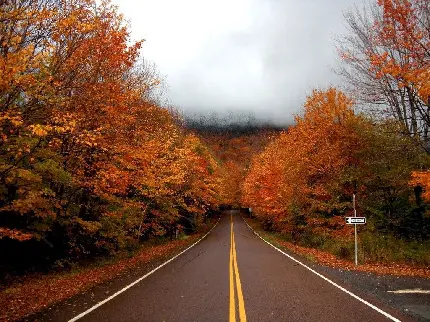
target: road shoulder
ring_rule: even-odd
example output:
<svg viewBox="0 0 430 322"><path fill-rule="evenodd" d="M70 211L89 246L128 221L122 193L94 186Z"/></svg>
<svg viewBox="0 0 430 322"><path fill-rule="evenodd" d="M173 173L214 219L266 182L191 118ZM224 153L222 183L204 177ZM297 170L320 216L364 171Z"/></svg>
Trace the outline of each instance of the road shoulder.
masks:
<svg viewBox="0 0 430 322"><path fill-rule="evenodd" d="M257 226L254 222L244 218L245 222L250 225L249 228L259 234L267 241L311 268L326 277L341 285L355 293L385 304L419 321L430 321L430 294L422 293L418 292L414 293L413 290L430 290L430 278L421 276L409 276L389 274L389 270L383 271L385 274L355 270L348 266L347 268L333 267L316 262L315 257L305 256L293 248L288 247L289 243L285 243L274 235L264 231ZM396 293L400 290L410 290L410 293Z"/></svg>

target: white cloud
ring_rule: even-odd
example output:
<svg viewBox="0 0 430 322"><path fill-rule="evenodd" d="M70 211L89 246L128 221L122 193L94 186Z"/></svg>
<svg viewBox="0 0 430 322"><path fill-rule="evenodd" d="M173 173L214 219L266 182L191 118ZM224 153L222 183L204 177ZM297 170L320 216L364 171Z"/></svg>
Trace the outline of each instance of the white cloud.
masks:
<svg viewBox="0 0 430 322"><path fill-rule="evenodd" d="M146 39L143 48L143 56L156 64L161 74L166 75L169 86L168 96L171 102L185 110L195 109L223 111L229 109L250 110L260 117L272 115L279 121L287 121L292 119L292 114L297 112L312 88L326 86L339 81L328 68L336 64L336 57L333 40L336 35L344 33L342 12L348 9L355 1L351 0L207 0L146 0L142 1L122 0L113 0L125 17L129 19L134 39Z"/></svg>

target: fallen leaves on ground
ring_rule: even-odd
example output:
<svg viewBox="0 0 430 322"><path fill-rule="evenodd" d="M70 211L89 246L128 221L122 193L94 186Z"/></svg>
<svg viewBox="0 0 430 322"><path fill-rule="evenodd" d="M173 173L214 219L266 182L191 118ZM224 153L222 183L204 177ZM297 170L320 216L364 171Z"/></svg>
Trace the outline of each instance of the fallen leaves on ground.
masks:
<svg viewBox="0 0 430 322"><path fill-rule="evenodd" d="M258 222L247 219L247 222L251 225L253 229L257 231L265 237L268 237L273 240L279 245L295 253L325 266L347 270L351 270L374 273L380 275L410 276L430 278L430 268L416 267L403 263L367 263L357 266L353 263L344 259L340 259L330 253L320 250L296 245L292 243L283 240L271 234L265 233L258 229Z"/></svg>

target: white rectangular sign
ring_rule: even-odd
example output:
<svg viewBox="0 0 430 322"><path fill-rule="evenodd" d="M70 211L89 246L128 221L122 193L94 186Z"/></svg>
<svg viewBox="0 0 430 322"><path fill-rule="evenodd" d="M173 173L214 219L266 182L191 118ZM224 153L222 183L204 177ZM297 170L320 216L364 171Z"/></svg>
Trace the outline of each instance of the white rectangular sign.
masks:
<svg viewBox="0 0 430 322"><path fill-rule="evenodd" d="M366 222L366 217L345 217L347 225L348 224L365 224Z"/></svg>

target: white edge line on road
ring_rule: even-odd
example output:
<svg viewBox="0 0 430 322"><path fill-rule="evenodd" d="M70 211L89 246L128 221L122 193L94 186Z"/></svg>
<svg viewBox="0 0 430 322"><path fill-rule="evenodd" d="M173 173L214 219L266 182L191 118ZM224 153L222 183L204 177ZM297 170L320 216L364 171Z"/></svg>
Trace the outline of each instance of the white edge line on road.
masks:
<svg viewBox="0 0 430 322"><path fill-rule="evenodd" d="M388 293L401 294L430 294L430 290L423 290L420 288L416 288L418 289L407 289L391 291L387 291Z"/></svg>
<svg viewBox="0 0 430 322"><path fill-rule="evenodd" d="M221 216L216 223L206 234L193 244L181 252L162 264L130 284L118 291L104 300L100 302L83 312L68 321L69 322L73 322L78 320L96 309L127 290L138 283L152 274L178 257L186 252L197 244L201 241L208 235L212 232L212 231L218 224L221 218Z"/></svg>
<svg viewBox="0 0 430 322"><path fill-rule="evenodd" d="M311 268L283 251L267 241L262 237L244 220L244 221L251 231L262 240L269 245L290 259L307 269L318 276L339 289L361 302L380 313L392 321L401 322L400 320L394 317L388 313L379 308L363 299L334 282Z"/></svg>

